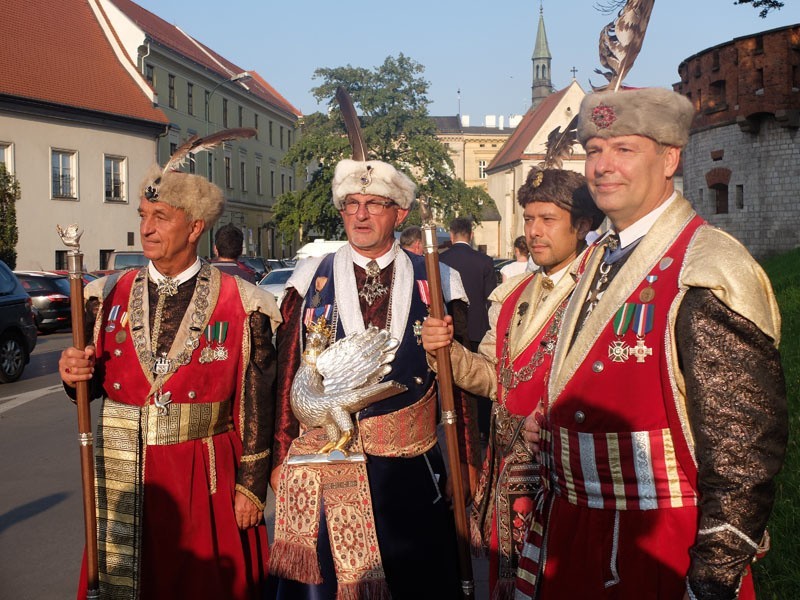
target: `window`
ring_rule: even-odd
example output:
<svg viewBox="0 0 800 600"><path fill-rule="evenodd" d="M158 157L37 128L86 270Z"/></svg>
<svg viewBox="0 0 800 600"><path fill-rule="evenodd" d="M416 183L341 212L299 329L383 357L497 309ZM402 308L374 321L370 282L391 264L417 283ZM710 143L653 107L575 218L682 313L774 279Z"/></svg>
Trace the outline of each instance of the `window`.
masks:
<svg viewBox="0 0 800 600"><path fill-rule="evenodd" d="M726 108L726 80L719 80L711 83L709 89L708 108L711 109L719 109L718 110Z"/></svg>
<svg viewBox="0 0 800 600"><path fill-rule="evenodd" d="M282 173L281 176L281 194L285 193L286 189L285 188L285 174Z"/></svg>
<svg viewBox="0 0 800 600"><path fill-rule="evenodd" d="M291 130L287 130L287 149L290 149L292 145L292 132Z"/></svg>
<svg viewBox="0 0 800 600"><path fill-rule="evenodd" d="M737 184L735 188L735 192L736 196L735 200L737 209L744 209L743 184Z"/></svg>
<svg viewBox="0 0 800 600"><path fill-rule="evenodd" d="M283 150L284 148L284 127L280 125L279 132L279 139L280 149Z"/></svg>
<svg viewBox="0 0 800 600"><path fill-rule="evenodd" d="M213 154L209 151L207 158L207 175L209 182L214 182L213 169Z"/></svg>
<svg viewBox="0 0 800 600"><path fill-rule="evenodd" d="M726 214L729 212L728 207L728 186L724 184L715 184L710 188L715 200L715 214Z"/></svg>
<svg viewBox="0 0 800 600"><path fill-rule="evenodd" d="M712 71L715 71L719 70L720 66L720 53L718 49L715 49L712 53Z"/></svg>
<svg viewBox="0 0 800 600"><path fill-rule="evenodd" d="M754 53L759 54L764 52L763 36L759 35L754 38Z"/></svg>
<svg viewBox="0 0 800 600"><path fill-rule="evenodd" d="M755 85L756 89L755 94L759 95L764 93L764 68L758 68L755 72Z"/></svg>
<svg viewBox="0 0 800 600"><path fill-rule="evenodd" d="M154 69L152 65L145 63L145 76L146 80L152 88L155 88L155 82Z"/></svg>
<svg viewBox="0 0 800 600"><path fill-rule="evenodd" d="M75 173L76 152L61 150L51 150L51 156L52 178L52 196L55 198L67 198L76 199L77 197L74 172Z"/></svg>
<svg viewBox="0 0 800 600"><path fill-rule="evenodd" d="M67 250L55 250L55 270L68 270L67 257Z"/></svg>
<svg viewBox="0 0 800 600"><path fill-rule="evenodd" d="M255 139L257 140L258 138L259 118L259 115L256 113L254 113L254 128L256 131Z"/></svg>
<svg viewBox="0 0 800 600"><path fill-rule="evenodd" d="M193 92L194 85L191 83L187 83L187 111L189 115L194 115L194 111Z"/></svg>
<svg viewBox="0 0 800 600"><path fill-rule="evenodd" d="M269 145L272 146L274 145L273 140L273 122L269 120L268 133L269 141Z"/></svg>
<svg viewBox="0 0 800 600"><path fill-rule="evenodd" d="M175 76L169 73L168 78L168 104L170 108L176 108L175 83Z"/></svg>
<svg viewBox="0 0 800 600"><path fill-rule="evenodd" d="M290 175L288 178L289 191L293 191L293 177Z"/></svg>
<svg viewBox="0 0 800 600"><path fill-rule="evenodd" d="M105 201L108 202L126 202L125 191L125 170L126 162L124 158L115 156L105 156L104 160Z"/></svg>
<svg viewBox="0 0 800 600"><path fill-rule="evenodd" d="M232 188L231 158L229 154L224 157L225 182L226 188Z"/></svg>
<svg viewBox="0 0 800 600"><path fill-rule="evenodd" d="M207 122L210 121L210 93L207 89L204 93L205 119Z"/></svg>
<svg viewBox="0 0 800 600"><path fill-rule="evenodd" d="M244 160L240 160L240 187L243 192L247 191L246 174L246 164Z"/></svg>
<svg viewBox="0 0 800 600"><path fill-rule="evenodd" d="M10 143L4 142L0 142L0 165L4 165L7 172L13 173L12 146Z"/></svg>
<svg viewBox="0 0 800 600"><path fill-rule="evenodd" d="M244 120L243 118L244 110L242 106L238 106L238 127L243 127Z"/></svg>
<svg viewBox="0 0 800 600"><path fill-rule="evenodd" d="M223 110L223 116L222 114L223 122L223 127L226 128L228 127L228 100L223 98L222 104Z"/></svg>
<svg viewBox="0 0 800 600"><path fill-rule="evenodd" d="M177 142L170 142L169 146L170 156L172 156L176 151L178 146Z"/></svg>
<svg viewBox="0 0 800 600"><path fill-rule="evenodd" d="M114 251L113 249L99 249L99 264L101 269L106 269L111 255Z"/></svg>
<svg viewBox="0 0 800 600"><path fill-rule="evenodd" d="M486 161L484 160L479 160L478 163L478 178L481 179L486 179L487 177L485 170L486 168Z"/></svg>
<svg viewBox="0 0 800 600"><path fill-rule="evenodd" d="M262 167L261 162L257 160L255 169L256 177L256 189L259 196L263 195L262 171Z"/></svg>
<svg viewBox="0 0 800 600"><path fill-rule="evenodd" d="M270 172L270 194L273 199L275 196L275 174L274 170Z"/></svg>

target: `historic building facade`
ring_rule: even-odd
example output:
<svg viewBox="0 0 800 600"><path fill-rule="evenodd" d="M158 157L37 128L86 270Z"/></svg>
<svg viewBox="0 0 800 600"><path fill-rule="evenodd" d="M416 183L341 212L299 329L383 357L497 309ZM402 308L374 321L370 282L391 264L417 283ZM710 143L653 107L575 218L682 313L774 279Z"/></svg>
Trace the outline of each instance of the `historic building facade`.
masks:
<svg viewBox="0 0 800 600"><path fill-rule="evenodd" d="M678 69L681 80L672 87L690 98L698 110L683 160L684 192L699 213L712 223L737 237L758 258L800 246L800 131L800 23L739 38L702 51L684 60Z"/></svg>

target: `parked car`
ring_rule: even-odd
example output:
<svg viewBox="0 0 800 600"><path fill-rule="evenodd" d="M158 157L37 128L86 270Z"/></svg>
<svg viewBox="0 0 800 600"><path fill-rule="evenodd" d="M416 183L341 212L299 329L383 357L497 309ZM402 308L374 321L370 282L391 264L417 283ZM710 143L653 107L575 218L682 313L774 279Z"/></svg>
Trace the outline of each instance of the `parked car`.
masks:
<svg viewBox="0 0 800 600"><path fill-rule="evenodd" d="M238 260L247 267L256 272L255 280L260 281L271 269L263 257L257 256L241 256Z"/></svg>
<svg viewBox="0 0 800 600"><path fill-rule="evenodd" d="M293 268L280 268L271 270L258 284L259 287L272 294L279 306L284 295L286 284L294 270Z"/></svg>
<svg viewBox="0 0 800 600"><path fill-rule="evenodd" d="M37 334L33 310L32 300L18 279L5 263L0 260L0 382L7 383L15 381L21 377L25 366L30 361L30 355L37 343Z"/></svg>
<svg viewBox="0 0 800 600"><path fill-rule="evenodd" d="M103 270L93 271L94 276L102 277L120 271L133 268L140 268L148 264L149 260L144 255L143 251L114 251L109 256Z"/></svg>
<svg viewBox="0 0 800 600"><path fill-rule="evenodd" d="M39 331L43 333L51 332L61 328L71 327L70 283L67 276L41 271L19 271L15 273L25 290L30 296L37 311L35 322Z"/></svg>
<svg viewBox="0 0 800 600"><path fill-rule="evenodd" d="M98 275L84 271L82 274L82 279L84 286L90 282L98 278ZM51 273L68 277L70 273L66 270L54 270L49 272Z"/></svg>

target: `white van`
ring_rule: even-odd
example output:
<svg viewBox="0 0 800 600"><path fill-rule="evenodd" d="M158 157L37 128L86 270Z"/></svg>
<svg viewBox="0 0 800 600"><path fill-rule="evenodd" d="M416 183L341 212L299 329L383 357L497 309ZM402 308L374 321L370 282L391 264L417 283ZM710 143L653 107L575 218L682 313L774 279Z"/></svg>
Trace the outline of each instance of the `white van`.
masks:
<svg viewBox="0 0 800 600"><path fill-rule="evenodd" d="M296 253L295 258L297 260L313 256L323 256L329 253L335 252L342 246L348 243L346 240L331 240L317 239L302 246Z"/></svg>

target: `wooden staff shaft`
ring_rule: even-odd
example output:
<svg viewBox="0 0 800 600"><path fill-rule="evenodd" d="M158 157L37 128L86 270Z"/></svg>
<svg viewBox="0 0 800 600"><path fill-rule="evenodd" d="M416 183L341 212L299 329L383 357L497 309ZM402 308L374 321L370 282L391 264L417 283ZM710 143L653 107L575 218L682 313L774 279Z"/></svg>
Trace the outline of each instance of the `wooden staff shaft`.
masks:
<svg viewBox="0 0 800 600"><path fill-rule="evenodd" d="M81 468L87 566L87 599L99 598L98 571L97 530L93 437L89 393L89 381L76 382L76 401L77 405ZM79 349L86 348L82 272L82 254L76 250L70 250L67 254L70 283L71 309L73 346Z"/></svg>
<svg viewBox="0 0 800 600"><path fill-rule="evenodd" d="M450 359L449 346L436 350L437 368L437 375L449 465L453 486L453 504L457 538L459 565L463 596L469 599L474 598L474 582L470 546L470 538L464 498L464 482L462 477L457 424L457 416L454 399L452 367ZM425 261L430 295L430 313L433 318L443 319L445 315L435 225L424 225L423 229Z"/></svg>

